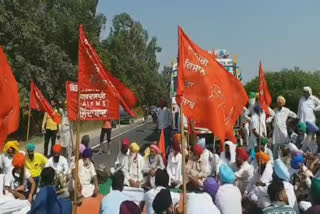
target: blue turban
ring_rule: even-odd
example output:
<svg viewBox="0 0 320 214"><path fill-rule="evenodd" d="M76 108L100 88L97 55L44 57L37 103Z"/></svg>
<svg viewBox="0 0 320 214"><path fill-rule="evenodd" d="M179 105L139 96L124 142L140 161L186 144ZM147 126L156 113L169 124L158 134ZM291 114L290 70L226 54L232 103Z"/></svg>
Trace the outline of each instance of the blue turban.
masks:
<svg viewBox="0 0 320 214"><path fill-rule="evenodd" d="M304 159L302 155L298 155L294 157L291 162L291 166L292 168L297 170L298 168L299 170L299 163L304 164Z"/></svg>
<svg viewBox="0 0 320 214"><path fill-rule="evenodd" d="M31 143L30 142L27 146L27 151L29 152L30 151L34 151L35 149L35 144Z"/></svg>
<svg viewBox="0 0 320 214"><path fill-rule="evenodd" d="M203 149L205 148L206 143L206 139L204 138L200 138L197 144Z"/></svg>
<svg viewBox="0 0 320 214"><path fill-rule="evenodd" d="M254 112L258 114L259 114L259 113L261 110L260 105L256 104L254 107Z"/></svg>
<svg viewBox="0 0 320 214"><path fill-rule="evenodd" d="M92 156L92 150L89 148L87 148L83 151L82 156L84 158L91 158Z"/></svg>
<svg viewBox="0 0 320 214"><path fill-rule="evenodd" d="M220 178L222 182L222 183L233 184L235 181L235 176L234 172L228 165L224 164L219 167Z"/></svg>
<svg viewBox="0 0 320 214"><path fill-rule="evenodd" d="M250 152L250 156L251 160L255 160L255 155L256 153L254 149L253 148Z"/></svg>
<svg viewBox="0 0 320 214"><path fill-rule="evenodd" d="M274 169L275 173L277 176L279 178L283 180L288 181L290 180L290 174L287 167L283 162L281 159L278 159L274 161Z"/></svg>
<svg viewBox="0 0 320 214"><path fill-rule="evenodd" d="M315 125L309 122L306 122L306 132L309 133L315 133L319 131L319 128Z"/></svg>

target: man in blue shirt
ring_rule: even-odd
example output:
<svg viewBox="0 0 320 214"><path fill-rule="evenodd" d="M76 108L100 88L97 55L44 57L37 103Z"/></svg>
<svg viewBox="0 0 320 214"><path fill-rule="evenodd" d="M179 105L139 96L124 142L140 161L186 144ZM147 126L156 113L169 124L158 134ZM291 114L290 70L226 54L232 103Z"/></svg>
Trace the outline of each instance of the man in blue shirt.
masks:
<svg viewBox="0 0 320 214"><path fill-rule="evenodd" d="M122 192L124 184L124 176L123 172L119 169L112 177L112 190L109 194L104 197L101 203L100 214L120 213L119 212L121 203L129 199L122 193Z"/></svg>

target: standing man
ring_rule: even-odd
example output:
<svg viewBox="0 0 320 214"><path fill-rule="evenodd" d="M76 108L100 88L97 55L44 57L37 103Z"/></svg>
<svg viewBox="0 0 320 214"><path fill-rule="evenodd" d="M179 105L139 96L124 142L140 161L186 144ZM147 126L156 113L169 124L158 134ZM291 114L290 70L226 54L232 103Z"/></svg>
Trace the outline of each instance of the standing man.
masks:
<svg viewBox="0 0 320 214"><path fill-rule="evenodd" d="M299 118L301 123L309 122L310 123L314 125L316 124L315 111L319 111L320 109L320 100L316 97L312 95L312 89L309 87L307 86L303 88L303 95L300 99L298 109L298 118Z"/></svg>
<svg viewBox="0 0 320 214"><path fill-rule="evenodd" d="M59 129L60 143L62 147L62 155L66 157L69 161L72 155L72 135L73 135L71 123L69 122L67 108L67 101L65 101L64 105L64 109L60 109L60 113L62 116L61 128L60 131Z"/></svg>
<svg viewBox="0 0 320 214"><path fill-rule="evenodd" d="M161 130L164 129L165 142L167 151L166 150L166 154L169 153L171 145L171 133L172 125L171 127L172 121L171 114L167 106L167 102L162 98L161 97L160 102L159 119L158 118L159 122L158 128L160 133L161 133Z"/></svg>
<svg viewBox="0 0 320 214"><path fill-rule="evenodd" d="M99 154L103 153L104 151L103 147L103 143L105 135L106 133L107 137L108 154L109 156L111 153L110 147L111 137L112 125L112 121L110 120L106 120L103 122L103 126L101 130L100 139L100 147Z"/></svg>
<svg viewBox="0 0 320 214"><path fill-rule="evenodd" d="M252 116L251 119L249 127L250 134L249 139L248 150L253 150L257 144L259 137L261 138L266 137L266 134L263 129L262 124L264 122L262 116L260 119L260 126L259 123L259 117L260 111L262 111L261 107L258 104L254 106L254 111Z"/></svg>
<svg viewBox="0 0 320 214"><path fill-rule="evenodd" d="M281 145L282 145L286 142L288 135L286 122L289 117L294 118L298 117L297 116L297 115L289 109L285 107L284 106L286 101L284 97L282 96L278 96L277 101L277 107L274 111L275 113L273 125L274 126L273 133L273 154L276 160L278 157L278 153L280 150Z"/></svg>
<svg viewBox="0 0 320 214"><path fill-rule="evenodd" d="M48 147L50 139L51 139L51 143L50 156L52 153L52 147L55 145L57 134L59 130L59 125L45 112L42 124L42 132L45 136L44 151L44 155L47 157L49 157L48 151ZM58 111L56 107L56 102L53 98L51 101L51 105L55 113L58 113Z"/></svg>

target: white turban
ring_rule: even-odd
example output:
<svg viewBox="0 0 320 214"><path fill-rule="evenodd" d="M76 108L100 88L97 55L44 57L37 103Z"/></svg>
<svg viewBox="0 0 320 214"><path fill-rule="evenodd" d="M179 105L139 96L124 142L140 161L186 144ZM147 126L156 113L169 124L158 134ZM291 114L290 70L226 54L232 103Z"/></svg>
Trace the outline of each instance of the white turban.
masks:
<svg viewBox="0 0 320 214"><path fill-rule="evenodd" d="M280 102L283 104L281 105L285 105L286 101L284 97L282 96L278 96L277 99L278 104Z"/></svg>
<svg viewBox="0 0 320 214"><path fill-rule="evenodd" d="M309 92L310 97L312 95L312 91L311 87L307 86L305 86L304 88L303 86L303 91L308 92Z"/></svg>

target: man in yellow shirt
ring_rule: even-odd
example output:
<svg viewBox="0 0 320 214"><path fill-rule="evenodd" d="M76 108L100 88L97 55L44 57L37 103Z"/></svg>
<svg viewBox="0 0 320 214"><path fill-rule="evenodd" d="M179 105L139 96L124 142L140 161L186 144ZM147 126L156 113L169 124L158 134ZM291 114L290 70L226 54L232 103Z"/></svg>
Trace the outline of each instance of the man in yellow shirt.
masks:
<svg viewBox="0 0 320 214"><path fill-rule="evenodd" d="M51 138L51 142L50 157L52 154L52 147L55 145L57 134L59 130L59 125L53 121L53 119L46 113L45 112L42 124L42 131L45 135L44 150L44 155L47 157L49 157L48 150L49 142ZM51 105L55 112L59 113L58 112L56 108L56 102L53 100L51 100Z"/></svg>
<svg viewBox="0 0 320 214"><path fill-rule="evenodd" d="M47 162L47 158L43 155L33 151L35 150L35 146L33 143L29 143L27 147L26 166L26 167L30 172L31 176L35 181L37 185L40 179L40 175Z"/></svg>

